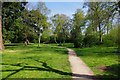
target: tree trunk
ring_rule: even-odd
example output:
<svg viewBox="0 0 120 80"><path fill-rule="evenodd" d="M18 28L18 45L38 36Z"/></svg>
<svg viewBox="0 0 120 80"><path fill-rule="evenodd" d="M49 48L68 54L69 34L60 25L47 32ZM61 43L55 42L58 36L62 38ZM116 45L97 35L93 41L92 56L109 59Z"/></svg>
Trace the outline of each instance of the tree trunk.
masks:
<svg viewBox="0 0 120 80"><path fill-rule="evenodd" d="M101 44L102 42L102 33L100 23L99 25L99 40Z"/></svg>
<svg viewBox="0 0 120 80"><path fill-rule="evenodd" d="M4 49L4 47L2 37L2 17L0 15L0 50Z"/></svg>
<svg viewBox="0 0 120 80"><path fill-rule="evenodd" d="M63 40L63 45L65 45L65 40Z"/></svg>
<svg viewBox="0 0 120 80"><path fill-rule="evenodd" d="M57 37L54 37L55 43L58 44L56 38Z"/></svg>
<svg viewBox="0 0 120 80"><path fill-rule="evenodd" d="M25 42L25 46L29 45L29 41L26 37Z"/></svg>
<svg viewBox="0 0 120 80"><path fill-rule="evenodd" d="M39 33L39 40L38 47L40 47L41 35L41 33Z"/></svg>

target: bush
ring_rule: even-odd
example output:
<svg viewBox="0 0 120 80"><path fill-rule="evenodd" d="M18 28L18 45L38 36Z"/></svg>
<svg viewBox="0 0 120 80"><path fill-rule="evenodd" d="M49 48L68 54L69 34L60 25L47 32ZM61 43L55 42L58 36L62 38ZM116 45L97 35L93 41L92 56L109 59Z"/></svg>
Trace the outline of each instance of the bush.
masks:
<svg viewBox="0 0 120 80"><path fill-rule="evenodd" d="M109 47L117 45L116 39L113 37L109 35L104 35L103 38L103 45Z"/></svg>
<svg viewBox="0 0 120 80"><path fill-rule="evenodd" d="M109 46L109 47L113 46L117 46L119 41L118 36L118 26L116 26L118 25L114 26L114 28L110 30L109 34L103 35L103 42L104 46Z"/></svg>
<svg viewBox="0 0 120 80"><path fill-rule="evenodd" d="M97 36L93 35L86 35L83 40L83 43L85 47L90 47L95 45L98 44L98 40Z"/></svg>
<svg viewBox="0 0 120 80"><path fill-rule="evenodd" d="M80 48L78 47L82 48L83 46L83 37L84 36L80 35L76 38L75 37L74 43L74 47L76 48Z"/></svg>

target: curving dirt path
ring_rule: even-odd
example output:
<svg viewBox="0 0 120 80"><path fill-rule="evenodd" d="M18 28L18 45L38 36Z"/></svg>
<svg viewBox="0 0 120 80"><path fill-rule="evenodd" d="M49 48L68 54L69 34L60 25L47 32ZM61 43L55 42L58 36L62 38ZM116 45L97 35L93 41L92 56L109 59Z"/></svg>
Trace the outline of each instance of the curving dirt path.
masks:
<svg viewBox="0 0 120 80"><path fill-rule="evenodd" d="M71 69L73 74L72 75L73 77L72 78L76 80L93 80L94 73L93 72L79 57L78 58L74 50L67 48L68 52L70 65L71 65Z"/></svg>

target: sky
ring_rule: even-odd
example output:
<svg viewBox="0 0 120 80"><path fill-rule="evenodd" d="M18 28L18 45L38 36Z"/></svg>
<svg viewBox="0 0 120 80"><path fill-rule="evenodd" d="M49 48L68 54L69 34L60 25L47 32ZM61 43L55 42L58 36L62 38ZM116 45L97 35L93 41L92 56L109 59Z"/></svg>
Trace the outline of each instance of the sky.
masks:
<svg viewBox="0 0 120 80"><path fill-rule="evenodd" d="M72 16L75 12L77 9L82 9L84 3L82 2L45 2L45 3L47 7L47 8L51 10L50 14L47 16L52 16L56 14L64 14L70 17L71 18L73 18L73 16ZM29 8L32 8L36 6L36 3L35 2L31 2L30 4L29 2ZM88 11L86 10L88 9L84 9L84 12Z"/></svg>
<svg viewBox="0 0 120 80"><path fill-rule="evenodd" d="M28 0L26 1L37 2L43 1L46 2L114 2L118 0Z"/></svg>
<svg viewBox="0 0 120 80"><path fill-rule="evenodd" d="M89 0L28 0L26 1L33 2L39 2L41 1L44 2L42 1L47 2L80 2L87 1L91 1Z"/></svg>
<svg viewBox="0 0 120 80"><path fill-rule="evenodd" d="M73 15L78 8L81 9L83 5L83 3L81 2L47 2L46 5L51 11L51 14L49 15L59 14L57 13L61 14L65 14L70 17L72 17L72 13Z"/></svg>

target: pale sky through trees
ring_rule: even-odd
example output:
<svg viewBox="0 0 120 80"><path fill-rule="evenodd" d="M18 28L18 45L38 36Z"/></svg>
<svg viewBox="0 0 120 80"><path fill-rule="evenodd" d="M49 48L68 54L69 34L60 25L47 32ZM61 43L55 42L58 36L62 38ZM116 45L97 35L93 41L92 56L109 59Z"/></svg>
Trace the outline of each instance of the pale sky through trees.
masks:
<svg viewBox="0 0 120 80"><path fill-rule="evenodd" d="M45 2L45 3L49 10L50 8L51 12L49 15L50 16L54 15L55 14L64 14L72 18L72 16L75 12L77 9L82 9L84 2ZM28 3L29 5L30 10L32 7L32 9L36 7L37 2L29 2L31 3ZM86 14L87 9L85 8L83 9ZM32 0L30 0L30 1L31 1Z"/></svg>

